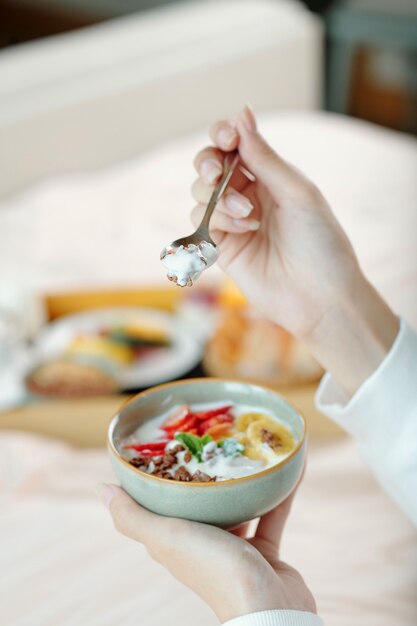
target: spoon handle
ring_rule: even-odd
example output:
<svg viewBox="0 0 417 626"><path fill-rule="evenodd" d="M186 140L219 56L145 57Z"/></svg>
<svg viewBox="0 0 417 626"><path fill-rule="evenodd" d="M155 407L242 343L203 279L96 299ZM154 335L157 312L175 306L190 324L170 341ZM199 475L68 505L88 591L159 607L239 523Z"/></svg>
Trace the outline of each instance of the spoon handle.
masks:
<svg viewBox="0 0 417 626"><path fill-rule="evenodd" d="M237 151L229 154L226 158L224 172L219 182L216 186L211 196L201 223L198 230L205 229L208 233L210 219L216 206L226 189L239 161L239 155Z"/></svg>

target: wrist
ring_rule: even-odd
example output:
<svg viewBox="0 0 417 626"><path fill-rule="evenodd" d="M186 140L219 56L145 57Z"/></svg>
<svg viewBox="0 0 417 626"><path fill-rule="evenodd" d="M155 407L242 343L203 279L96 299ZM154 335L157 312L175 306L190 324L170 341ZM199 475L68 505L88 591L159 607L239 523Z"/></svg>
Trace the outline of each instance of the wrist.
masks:
<svg viewBox="0 0 417 626"><path fill-rule="evenodd" d="M377 368L391 349L399 330L399 320L378 293L358 269L348 294L344 294L326 313L310 334L304 338L304 342L317 360L337 381L349 395L353 395L361 385Z"/></svg>
<svg viewBox="0 0 417 626"><path fill-rule="evenodd" d="M268 563L260 569L255 566L252 572L241 572L234 580L234 592L229 605L222 604L218 610L212 606L221 624L235 618L260 612L273 610L300 611L318 614L314 598L297 571L282 562L281 566L282 572L293 573L288 578L288 582L282 583L286 579L279 577Z"/></svg>

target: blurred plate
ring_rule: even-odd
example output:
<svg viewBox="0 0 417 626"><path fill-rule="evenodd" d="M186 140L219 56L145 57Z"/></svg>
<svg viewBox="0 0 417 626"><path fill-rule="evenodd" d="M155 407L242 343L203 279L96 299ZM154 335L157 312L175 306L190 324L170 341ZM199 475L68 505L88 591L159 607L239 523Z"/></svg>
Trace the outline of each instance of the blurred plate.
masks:
<svg viewBox="0 0 417 626"><path fill-rule="evenodd" d="M322 369L302 343L298 341L285 330L264 317L250 307L243 307L236 309L224 309L215 333L208 341L203 362L203 368L206 374L213 377L238 379L257 384L277 388L308 385L318 382L323 373Z"/></svg>
<svg viewBox="0 0 417 626"><path fill-rule="evenodd" d="M120 369L117 375L118 382L123 389L130 389L147 387L181 377L195 367L202 360L203 350L203 345L196 336L176 315L154 309L134 307L98 309L62 317L44 327L38 336L35 348L35 358L37 363L62 356L73 339L80 334L95 334L108 325L123 324L134 321L141 321L162 327L168 334L171 340L171 346L158 348L131 364Z"/></svg>

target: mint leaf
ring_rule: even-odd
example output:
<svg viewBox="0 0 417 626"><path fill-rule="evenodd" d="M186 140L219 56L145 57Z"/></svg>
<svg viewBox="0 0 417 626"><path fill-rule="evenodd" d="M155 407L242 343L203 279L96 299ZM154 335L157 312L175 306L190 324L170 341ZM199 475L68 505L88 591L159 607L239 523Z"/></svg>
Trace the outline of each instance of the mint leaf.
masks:
<svg viewBox="0 0 417 626"><path fill-rule="evenodd" d="M180 432L175 434L175 439L179 441L184 444L193 455L196 456L199 450L199 437L193 434L189 433L184 433Z"/></svg>
<svg viewBox="0 0 417 626"><path fill-rule="evenodd" d="M197 458L198 462L202 462L201 454L203 449L206 444L213 440L211 436L207 434L201 437L191 433L184 433L180 432L175 434L175 439L179 441L184 444L193 456Z"/></svg>

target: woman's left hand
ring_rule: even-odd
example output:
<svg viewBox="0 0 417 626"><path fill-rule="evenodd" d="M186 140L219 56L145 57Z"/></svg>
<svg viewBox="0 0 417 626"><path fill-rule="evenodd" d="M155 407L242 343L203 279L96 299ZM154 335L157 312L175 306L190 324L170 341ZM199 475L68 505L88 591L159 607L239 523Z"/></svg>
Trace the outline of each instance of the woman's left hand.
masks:
<svg viewBox="0 0 417 626"><path fill-rule="evenodd" d="M281 538L294 493L279 506L261 518L252 537L246 537L248 526L229 532L213 526L181 519L159 516L138 505L122 488L114 485L101 485L100 496L110 511L115 526L118 531L145 546L149 554L181 582L199 595L214 611L221 623L236 617L259 611L277 609L296 610L316 613L315 600L298 571L280 560L279 554Z"/></svg>

